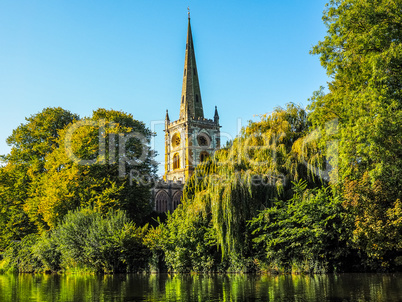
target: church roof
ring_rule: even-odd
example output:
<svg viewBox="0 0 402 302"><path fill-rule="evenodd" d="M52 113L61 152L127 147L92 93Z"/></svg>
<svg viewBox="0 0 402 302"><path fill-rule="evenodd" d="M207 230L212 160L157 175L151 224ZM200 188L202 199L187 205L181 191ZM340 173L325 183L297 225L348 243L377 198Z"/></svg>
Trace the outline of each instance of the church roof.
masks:
<svg viewBox="0 0 402 302"><path fill-rule="evenodd" d="M193 41L190 20L190 16L188 19L188 26L185 59L182 91L181 98L180 115L180 119L185 118L183 119L195 118L195 119L204 117L201 95L197 68L196 63L194 46Z"/></svg>

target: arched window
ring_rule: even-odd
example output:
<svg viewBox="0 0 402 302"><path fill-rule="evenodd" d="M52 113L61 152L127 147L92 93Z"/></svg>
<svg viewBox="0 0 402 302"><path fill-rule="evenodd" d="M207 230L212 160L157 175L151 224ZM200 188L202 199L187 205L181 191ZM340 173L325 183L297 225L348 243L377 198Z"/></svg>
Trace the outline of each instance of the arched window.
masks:
<svg viewBox="0 0 402 302"><path fill-rule="evenodd" d="M184 103L184 94L182 97L182 103Z"/></svg>
<svg viewBox="0 0 402 302"><path fill-rule="evenodd" d="M169 197L167 193L166 192L162 190L157 193L155 200L155 208L156 212L167 212L168 210Z"/></svg>
<svg viewBox="0 0 402 302"><path fill-rule="evenodd" d="M179 191L174 194L173 199L172 206L173 204L173 210L175 210L177 208L181 201L182 196L182 192Z"/></svg>
<svg viewBox="0 0 402 302"><path fill-rule="evenodd" d="M200 153L200 162L203 162L209 159L210 156L208 152L204 151Z"/></svg>
<svg viewBox="0 0 402 302"><path fill-rule="evenodd" d="M197 104L199 102L199 98L197 93L196 95L196 100Z"/></svg>
<svg viewBox="0 0 402 302"><path fill-rule="evenodd" d="M178 153L176 153L175 155L174 153L173 160L173 169L176 170L174 169L179 169L180 167L180 157Z"/></svg>

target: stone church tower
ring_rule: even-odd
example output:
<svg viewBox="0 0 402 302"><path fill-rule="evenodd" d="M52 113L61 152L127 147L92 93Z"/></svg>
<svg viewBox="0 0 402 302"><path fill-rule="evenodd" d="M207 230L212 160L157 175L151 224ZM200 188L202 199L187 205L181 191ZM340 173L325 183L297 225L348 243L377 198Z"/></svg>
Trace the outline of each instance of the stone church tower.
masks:
<svg viewBox="0 0 402 302"><path fill-rule="evenodd" d="M165 181L179 181L183 182L191 176L196 166L214 153L220 146L220 132L219 117L216 106L213 120L204 118L202 100L196 63L194 46L191 29L190 18L188 18L188 26L185 57L182 91L180 103L180 115L178 120L171 122L167 110L165 121L165 173L164 177Z"/></svg>
<svg viewBox="0 0 402 302"><path fill-rule="evenodd" d="M193 41L189 15L186 47L182 91L180 102L180 112L179 119L175 121L170 121L168 111L166 111L165 124L165 168L164 181L156 184L152 192L156 212L174 211L181 202L182 192L185 181L190 178L196 166L212 155L214 151L220 148L220 132L219 117L216 105L214 119L205 119L204 115Z"/></svg>

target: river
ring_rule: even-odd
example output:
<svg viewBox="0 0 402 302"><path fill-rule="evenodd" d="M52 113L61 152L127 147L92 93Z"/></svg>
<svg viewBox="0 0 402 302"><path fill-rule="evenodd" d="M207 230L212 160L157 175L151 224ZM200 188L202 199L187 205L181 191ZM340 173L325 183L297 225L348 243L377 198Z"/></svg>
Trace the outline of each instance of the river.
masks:
<svg viewBox="0 0 402 302"><path fill-rule="evenodd" d="M351 274L307 276L295 275L280 275L276 276L258 275L170 275L166 274L140 275L106 275L102 276L88 275L57 275L5 274L0 276L0 301L98 301L288 301L338 301L402 301L402 274Z"/></svg>

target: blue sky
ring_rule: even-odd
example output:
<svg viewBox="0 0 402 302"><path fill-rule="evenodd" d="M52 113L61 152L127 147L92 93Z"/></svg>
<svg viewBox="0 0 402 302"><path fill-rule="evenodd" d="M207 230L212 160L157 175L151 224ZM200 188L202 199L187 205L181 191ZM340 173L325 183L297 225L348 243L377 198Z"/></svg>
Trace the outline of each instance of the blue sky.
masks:
<svg viewBox="0 0 402 302"><path fill-rule="evenodd" d="M309 51L318 41L323 39L326 31L321 19L326 1L313 0L305 1L206 1L144 0L110 1L62 0L21 1L1 0L0 7L0 154L8 153L10 149L5 140L18 125L25 122L24 118L39 112L46 107L61 107L81 116L89 116L94 109L101 108L120 110L133 114L134 118L143 121L158 134L153 145L160 155L157 159L162 161L164 152L163 125L165 110L169 108L170 120L177 120L179 113L187 24L187 6L191 8L191 21L205 117L213 119L214 105L218 106L223 134L233 138L238 132L239 124L246 125L248 120L257 120L256 115L270 112L277 106L284 106L288 101L306 106L312 93L321 86L325 86L328 79L318 57L309 55Z"/></svg>

